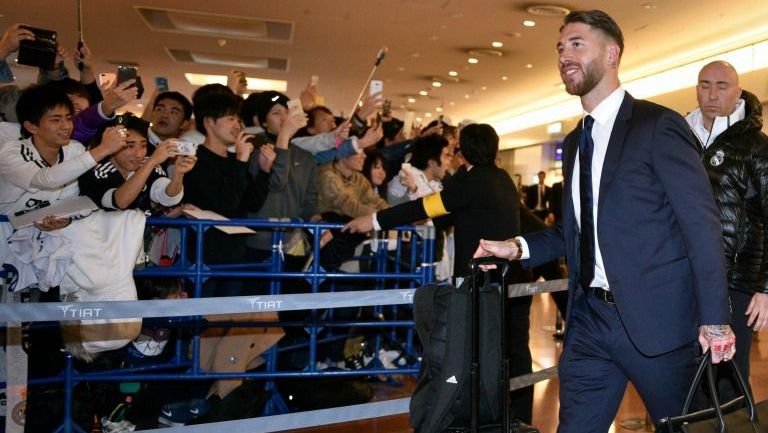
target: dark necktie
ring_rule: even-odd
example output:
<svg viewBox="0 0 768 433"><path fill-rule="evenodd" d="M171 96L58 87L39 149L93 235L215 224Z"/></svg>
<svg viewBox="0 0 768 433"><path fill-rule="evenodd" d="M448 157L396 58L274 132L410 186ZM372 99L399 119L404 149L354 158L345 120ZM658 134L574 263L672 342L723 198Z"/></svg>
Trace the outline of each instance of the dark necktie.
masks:
<svg viewBox="0 0 768 433"><path fill-rule="evenodd" d="M589 288L594 277L595 258L593 200L592 181L592 159L594 144L591 133L594 120L591 116L585 116L579 143L579 157L580 171L579 175L580 189L580 279L583 288Z"/></svg>

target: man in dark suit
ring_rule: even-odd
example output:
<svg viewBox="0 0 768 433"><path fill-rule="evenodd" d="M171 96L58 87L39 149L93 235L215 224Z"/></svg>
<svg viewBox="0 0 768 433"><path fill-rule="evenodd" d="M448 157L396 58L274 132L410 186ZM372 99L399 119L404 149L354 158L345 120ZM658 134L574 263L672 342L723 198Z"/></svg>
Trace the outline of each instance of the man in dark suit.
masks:
<svg viewBox="0 0 768 433"><path fill-rule="evenodd" d="M346 225L344 230L366 233L374 229L383 230L432 217L437 227L447 223L455 226L455 257L453 273L455 277L466 276L469 261L480 239L489 237L504 238L520 234L519 200L516 188L508 173L495 165L499 139L493 128L485 124L470 124L461 129L460 136L460 150L469 167L456 173L446 182L442 191L417 200L412 201L366 216L356 218ZM510 299L507 304L508 312L510 368L509 375L513 377L531 372L531 356L528 343L531 296ZM533 388L529 387L511 393L511 409L515 418L530 423L533 403Z"/></svg>
<svg viewBox="0 0 768 433"><path fill-rule="evenodd" d="M535 215L543 220L548 216L551 200L551 188L545 184L546 174L544 171L540 171L538 174L539 183L531 185L526 187L526 205Z"/></svg>
<svg viewBox="0 0 768 433"><path fill-rule="evenodd" d="M623 48L623 35L614 20L602 11L576 11L566 17L558 40L559 68L568 93L580 96L586 117L565 139L563 221L544 231L503 241L482 241L475 255L522 259L529 267L566 255L570 266L568 315L564 349L559 365L560 386L560 433L607 432L615 416L629 380L634 384L654 421L680 414L696 364L697 340L704 349L711 348L714 362L732 358L735 352L734 339L730 326L721 230L704 169L682 117L668 109L645 101L635 100L620 87L618 66Z"/></svg>
<svg viewBox="0 0 768 433"><path fill-rule="evenodd" d="M562 217L562 203L563 181L560 181L553 184L551 188L549 203L549 212L545 220L548 225L552 225L557 222L561 221Z"/></svg>

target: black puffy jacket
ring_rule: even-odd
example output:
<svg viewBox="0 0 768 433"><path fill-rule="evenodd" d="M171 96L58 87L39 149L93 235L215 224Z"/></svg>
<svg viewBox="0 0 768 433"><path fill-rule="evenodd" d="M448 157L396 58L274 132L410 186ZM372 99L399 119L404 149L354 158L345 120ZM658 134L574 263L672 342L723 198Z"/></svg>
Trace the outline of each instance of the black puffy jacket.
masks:
<svg viewBox="0 0 768 433"><path fill-rule="evenodd" d="M710 146L702 150L701 158L710 179L715 201L719 209L723 230L724 250L727 263L729 289L750 292L768 293L768 227L768 138L762 131L761 103L753 94L743 91L741 97L745 102L745 118L731 126L717 137Z"/></svg>

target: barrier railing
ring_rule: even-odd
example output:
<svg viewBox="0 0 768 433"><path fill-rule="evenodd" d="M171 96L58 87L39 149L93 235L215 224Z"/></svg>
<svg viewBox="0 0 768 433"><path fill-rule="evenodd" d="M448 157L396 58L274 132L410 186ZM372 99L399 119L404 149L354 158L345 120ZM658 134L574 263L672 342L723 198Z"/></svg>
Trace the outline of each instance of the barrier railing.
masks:
<svg viewBox="0 0 768 433"><path fill-rule="evenodd" d="M212 326L264 326L301 327L307 330L309 340L306 345L295 345L281 350L293 350L306 347L309 352L308 366L304 371L277 371L278 347L273 347L266 356L266 371L243 373L207 373L200 368L200 332L206 328L202 315L260 311L314 310L350 306L375 306L374 315L381 315L384 305L409 304L412 297L412 290L400 290L401 285L413 287L432 281L434 274L432 259L434 248L434 232L432 227L400 228L399 231L411 231L419 236L420 249L414 235L406 263L402 236L397 237L394 257L389 256L386 241L382 241L372 257L358 258L375 262L376 271L351 274L339 272L324 272L319 265L320 236L314 236L312 248L315 259L310 270L303 272L285 272L282 248L285 231L300 228L318 233L326 229L338 229L342 225L321 223L296 223L252 220L211 221L158 218L147 220L149 225L181 228L181 254L177 263L169 267L151 267L135 271L137 276L155 276L184 278L192 281L196 298L202 294L202 286L208 278L249 278L270 279L269 295L241 297L89 303L0 304L0 316L3 322L27 322L93 319L193 316L192 320L176 319L165 322L176 325L186 321L193 329L191 361L184 358L181 340L177 340L174 359L161 365L92 373L80 373L73 368L71 356L67 356L64 372L54 377L31 379L29 385L64 382L65 402L65 420L59 431L82 431L71 419L72 390L78 383L87 381L162 380L193 380L247 378L266 379L266 391L275 391L273 379L281 377L305 377L416 373L418 368L415 362L400 369L384 369L379 362L371 368L347 371L320 371L316 368L318 344L345 336L334 334L333 329L352 326L391 328L389 339L396 340L396 328L406 328L405 352L415 358L413 347L413 322L409 320L379 320L372 322L333 322L333 309L326 319L313 314L308 321L255 323L237 322L216 322ZM268 261L261 263L245 263L230 265L206 265L203 260L204 232L213 226L239 226L272 231L272 251ZM374 281L375 290L360 292L335 292L335 282L351 279ZM311 294L279 295L284 279L305 279L311 284ZM272 397L265 409L265 415L288 412L287 407L277 392L272 392ZM196 233L193 261L186 255L190 229ZM382 333L375 337L374 354L378 354L382 344ZM321 283L330 279L329 293L320 293ZM188 368L185 373L160 373L167 369ZM389 283L394 288L385 289ZM324 329L327 335L320 337Z"/></svg>
<svg viewBox="0 0 768 433"><path fill-rule="evenodd" d="M307 310L356 306L388 306L409 305L415 289L398 287L401 283L422 284L426 275L433 276L429 260L415 261L416 254L411 254L410 269L421 268L415 273L400 272L395 275L384 275L377 273L359 274L378 282L392 281L396 288L348 292L319 293L320 280L326 278L346 279L348 274L329 274L305 272L287 273L288 278L312 278L313 293L288 295L280 295L280 281L270 285L270 295L217 298L86 303L0 304L1 321L36 322L94 318L92 314L99 314L98 318L155 317L194 316L190 318L175 318L166 322L181 326L191 326L198 331L205 329L205 322L200 320L200 315L261 311ZM317 377L321 375L361 375L415 372L417 365L401 370L364 370L323 372L313 371L272 372L252 374L206 373L194 368L194 361L183 359L181 346L177 343L175 360L167 364L83 374L73 369L71 356L67 356L65 372L60 376L31 382L36 384L64 382L66 419L58 431L84 431L71 421L72 391L77 383L88 381L149 380L190 380L253 377L269 380L278 377ZM407 413L409 399L396 400L292 414L273 415L286 408L275 407L280 402L273 402L273 414L261 418L153 431L173 433L178 432L207 431L223 428L232 433L245 432L269 432L383 416ZM333 322L319 320L314 323L302 322L269 322L265 323L217 322L210 326L291 326L327 328L384 326L389 327L413 327L411 320L399 320L368 322L339 321ZM228 269L201 266L191 263L182 255L176 271L195 283L196 293L200 293L199 286L205 278L226 275L248 276L237 272L248 272L249 264ZM541 293L565 290L566 280L559 280L535 284L513 284L508 287L508 297L536 295ZM510 379L510 389L518 389L556 376L555 367ZM253 221L241 220L224 223L217 221L191 221L189 225L197 227L198 231L204 225L256 225ZM261 272L257 278L272 278L284 276L271 260L269 271ZM174 269L165 268L159 269L151 268L136 273L170 276ZM186 374L160 374L155 372L180 366L190 368ZM387 257L376 256L377 272L386 268ZM272 259L279 258L280 236L275 239ZM427 233L422 252L431 253L431 242ZM394 267L400 264L402 241L398 240L398 252ZM175 225L168 220L152 221L158 225ZM339 226L324 224L309 224L310 228ZM274 348L268 359L276 360L278 349ZM282 350L290 350L296 347L287 347ZM279 223L284 227L291 227L287 224ZM315 345L321 340L314 338ZM186 234L181 239L186 243ZM417 247L412 243L412 252ZM198 242L198 251L202 244Z"/></svg>
<svg viewBox="0 0 768 433"><path fill-rule="evenodd" d="M268 433L313 426L331 424L408 413L410 398L393 400L327 409L303 412L287 415L274 415L258 418L158 430L150 430L147 432L179 433L204 432L223 429L231 433ZM556 280L540 283L512 284L508 286L508 297L530 296L546 293L567 290L567 280ZM392 289L378 293L379 298L366 298L366 292L350 292L346 294L358 295L362 305L369 305L375 302L390 302L404 304L411 303L414 290L400 291L396 295ZM541 381L548 380L557 376L556 366L510 379L509 386L511 390L525 388ZM46 304L28 305L21 304L15 306L27 308L16 315L14 319L39 318L44 317L53 318L59 316L48 316L68 304L44 305ZM138 313L143 306L167 301L137 301L124 303L127 307L123 315L115 314L109 317L122 317L126 314ZM307 296L315 298L321 303L330 302L326 297L331 294L320 293ZM266 296L262 299L266 302L276 302L278 297ZM217 299L189 300L213 304ZM295 309L302 305L298 304L280 306L285 308ZM68 376L66 384L74 385L76 379ZM0 313L5 314L9 312L6 306L1 306ZM43 308L51 311L39 312L32 311ZM99 380L96 374L88 379ZM143 376L130 376L138 380ZM183 380L185 376L180 376L175 379ZM71 367L71 357L67 360ZM74 373L72 368L66 370ZM300 295L285 295L289 297ZM147 311L147 315L154 314ZM173 302L185 302L181 300Z"/></svg>

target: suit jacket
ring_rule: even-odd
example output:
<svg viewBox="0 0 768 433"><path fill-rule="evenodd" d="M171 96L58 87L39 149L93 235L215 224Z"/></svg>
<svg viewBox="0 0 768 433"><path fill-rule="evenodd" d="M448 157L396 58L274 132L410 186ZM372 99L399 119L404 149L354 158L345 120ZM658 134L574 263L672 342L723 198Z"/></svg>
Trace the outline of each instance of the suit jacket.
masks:
<svg viewBox="0 0 768 433"><path fill-rule="evenodd" d="M537 183L526 187L526 196L525 203L528 208L532 211L536 209L538 198L538 194L539 184ZM551 202L551 187L545 186L544 194L543 198L544 202L544 208L549 210Z"/></svg>
<svg viewBox="0 0 768 433"><path fill-rule="evenodd" d="M468 263L476 249L480 239L508 239L520 233L519 199L513 181L505 171L494 166L476 166L471 169L460 171L444 183L444 188L441 192L387 209L377 213L377 219L382 229L387 229L432 217L437 228L453 224L455 228L455 245L454 276L461 276L466 274Z"/></svg>
<svg viewBox="0 0 768 433"><path fill-rule="evenodd" d="M729 309L720 224L705 171L698 158L694 142L682 117L669 109L646 101L636 100L627 93L620 107L610 138L603 168L598 197L597 234L607 278L616 302L616 307L630 339L643 354L650 356L662 354L687 344L697 338L699 324L729 324ZM535 266L565 254L570 265L569 288L569 304L579 288L579 236L571 190L571 182L581 126L566 136L564 147L564 169L563 220L557 226L525 237L530 249L530 259L524 265Z"/></svg>
<svg viewBox="0 0 768 433"><path fill-rule="evenodd" d="M549 203L549 211L554 214L556 221L561 221L562 217L562 205L563 183L562 181L553 184L551 188L550 198Z"/></svg>

